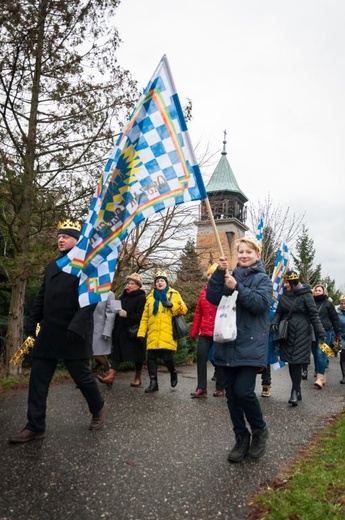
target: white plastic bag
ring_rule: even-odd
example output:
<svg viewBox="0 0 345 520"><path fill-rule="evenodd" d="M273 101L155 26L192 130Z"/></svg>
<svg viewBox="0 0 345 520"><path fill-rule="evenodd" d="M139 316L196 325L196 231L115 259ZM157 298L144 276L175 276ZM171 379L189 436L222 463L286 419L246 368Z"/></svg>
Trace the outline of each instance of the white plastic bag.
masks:
<svg viewBox="0 0 345 520"><path fill-rule="evenodd" d="M222 296L221 300L218 307L215 320L215 324L213 337L214 341L221 343L230 342L235 340L237 336L236 315L236 301L238 293L235 290L231 296Z"/></svg>

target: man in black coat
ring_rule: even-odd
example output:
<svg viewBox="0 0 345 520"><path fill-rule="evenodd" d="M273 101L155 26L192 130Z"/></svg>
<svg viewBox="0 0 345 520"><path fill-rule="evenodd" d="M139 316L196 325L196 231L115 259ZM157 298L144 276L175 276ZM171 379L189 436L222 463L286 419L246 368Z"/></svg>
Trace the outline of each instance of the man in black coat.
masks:
<svg viewBox="0 0 345 520"><path fill-rule="evenodd" d="M46 268L43 282L25 326L25 334L35 337L36 325L40 324L40 329L31 354L32 358L28 400L27 423L23 430L9 439L9 443L21 443L33 440L41 440L45 438L46 420L46 403L50 384L57 366L58 360L63 359L72 378L86 399L92 418L89 430L98 430L104 423L106 406L97 384L92 375L90 367L90 360L92 353L93 313L95 306L80 307L78 301L79 277L60 271L55 259ZM66 255L76 244L80 235L80 224L69 219L58 225L58 247L62 256Z"/></svg>

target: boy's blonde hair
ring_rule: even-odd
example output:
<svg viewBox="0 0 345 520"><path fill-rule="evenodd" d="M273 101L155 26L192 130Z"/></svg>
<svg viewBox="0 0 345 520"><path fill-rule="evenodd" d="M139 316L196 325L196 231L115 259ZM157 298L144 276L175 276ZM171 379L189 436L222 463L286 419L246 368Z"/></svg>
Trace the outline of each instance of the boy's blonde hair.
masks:
<svg viewBox="0 0 345 520"><path fill-rule="evenodd" d="M250 247L251 247L257 252L261 254L262 251L262 247L260 243L256 238L249 236L245 236L240 238L236 241L237 250L238 250L240 243L244 242L245 243Z"/></svg>

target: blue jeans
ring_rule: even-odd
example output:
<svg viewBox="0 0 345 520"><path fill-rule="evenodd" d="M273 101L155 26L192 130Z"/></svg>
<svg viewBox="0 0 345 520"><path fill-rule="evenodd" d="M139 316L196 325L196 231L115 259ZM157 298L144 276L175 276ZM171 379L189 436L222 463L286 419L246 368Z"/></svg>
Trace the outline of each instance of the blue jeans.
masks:
<svg viewBox="0 0 345 520"><path fill-rule="evenodd" d="M257 375L257 367L240 366L242 367L223 367L224 381L228 407L233 425L233 430L235 434L240 436L247 435L249 431L246 425L246 419L250 426L251 431L264 428L266 424L264 420L260 405L255 392L255 387Z"/></svg>
<svg viewBox="0 0 345 520"><path fill-rule="evenodd" d="M315 368L316 372L319 374L325 374L325 372L327 364L327 360L328 360L327 356L318 346L319 342L313 342L312 345L312 353L314 358ZM329 344L331 340L331 336L332 332L327 330L326 335L326 342L329 346Z"/></svg>

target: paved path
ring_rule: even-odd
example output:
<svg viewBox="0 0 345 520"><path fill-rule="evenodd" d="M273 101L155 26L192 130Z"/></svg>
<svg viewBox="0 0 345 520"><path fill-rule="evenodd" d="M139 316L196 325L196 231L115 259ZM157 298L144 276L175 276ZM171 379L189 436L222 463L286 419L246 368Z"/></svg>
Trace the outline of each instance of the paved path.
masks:
<svg viewBox="0 0 345 520"><path fill-rule="evenodd" d="M179 368L179 385L171 390L168 374L163 367L159 373L160 391L151 395L143 393L148 380L145 374L143 387L135 390L129 386L133 373L120 373L111 391L101 386L108 403L108 413L106 425L102 431L88 432L90 417L81 393L70 383L51 386L48 402L47 435L45 441L36 441L21 445L8 445L8 435L22 428L25 423L27 390L0 395L0 490L0 520L93 520L104 519L127 520L174 520L245 519L248 513L248 502L262 483L274 477L281 468L297 454L330 415L340 412L344 407L345 385L339 385L340 376L339 359L331 359L327 386L321 391L314 389L312 373L302 384L303 401L295 409L286 404L291 390L287 367L273 373L273 387L271 398L260 398L270 432L267 454L259 461L246 460L236 465L227 463L227 454L234 441L225 399L211 397L215 382L209 381L210 396L206 399L193 400L188 395L196 387L196 366ZM261 391L259 376L257 390ZM209 379L213 372L210 365Z"/></svg>

